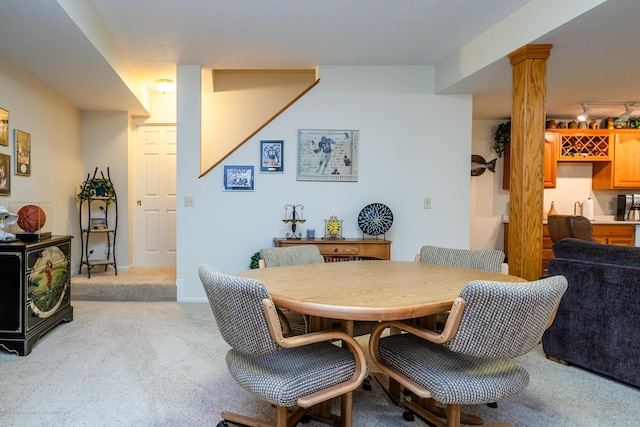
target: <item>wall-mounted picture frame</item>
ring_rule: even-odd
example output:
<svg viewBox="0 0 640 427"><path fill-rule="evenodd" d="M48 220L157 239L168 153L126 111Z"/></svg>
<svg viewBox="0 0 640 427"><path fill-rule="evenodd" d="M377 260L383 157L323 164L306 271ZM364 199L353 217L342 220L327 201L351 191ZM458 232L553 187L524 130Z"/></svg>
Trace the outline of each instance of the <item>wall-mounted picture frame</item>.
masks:
<svg viewBox="0 0 640 427"><path fill-rule="evenodd" d="M260 173L284 173L284 140L260 140Z"/></svg>
<svg viewBox="0 0 640 427"><path fill-rule="evenodd" d="M16 175L29 176L31 175L31 135L21 130L15 129L15 153L16 168L15 173Z"/></svg>
<svg viewBox="0 0 640 427"><path fill-rule="evenodd" d="M254 166L224 165L223 187L223 191L254 191Z"/></svg>
<svg viewBox="0 0 640 427"><path fill-rule="evenodd" d="M4 154L0 154L0 196L10 196L11 180L11 156Z"/></svg>
<svg viewBox="0 0 640 427"><path fill-rule="evenodd" d="M359 130L298 130L297 181L304 181L357 182L357 176Z"/></svg>
<svg viewBox="0 0 640 427"><path fill-rule="evenodd" d="M4 109L0 108L0 145L5 146L9 146L9 111Z"/></svg>

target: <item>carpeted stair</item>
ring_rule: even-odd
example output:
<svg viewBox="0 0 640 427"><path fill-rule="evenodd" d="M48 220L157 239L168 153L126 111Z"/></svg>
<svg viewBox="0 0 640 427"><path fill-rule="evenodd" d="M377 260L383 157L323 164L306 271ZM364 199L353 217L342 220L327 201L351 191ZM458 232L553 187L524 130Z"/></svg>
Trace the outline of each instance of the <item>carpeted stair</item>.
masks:
<svg viewBox="0 0 640 427"><path fill-rule="evenodd" d="M175 268L133 268L129 271L115 274L111 268L105 272L94 268L91 273L91 278L87 277L86 270L82 270L84 274L73 276L71 282L71 300L98 301L177 301L175 280L176 276Z"/></svg>

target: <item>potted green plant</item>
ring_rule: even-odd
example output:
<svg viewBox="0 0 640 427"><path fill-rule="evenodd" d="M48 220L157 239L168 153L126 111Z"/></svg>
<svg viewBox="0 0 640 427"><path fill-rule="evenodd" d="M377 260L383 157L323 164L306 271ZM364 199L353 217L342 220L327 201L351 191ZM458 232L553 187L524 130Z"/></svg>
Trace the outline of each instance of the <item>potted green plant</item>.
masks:
<svg viewBox="0 0 640 427"><path fill-rule="evenodd" d="M510 121L499 124L496 130L494 137L494 143L493 147L494 151L498 154L498 157L502 157L502 154L505 152L507 144L510 142L511 132L511 122Z"/></svg>
<svg viewBox="0 0 640 427"><path fill-rule="evenodd" d="M94 197L103 197L110 198L114 197L115 193L113 185L109 179L102 177L94 177L83 182L80 187L80 192L76 195L79 201Z"/></svg>

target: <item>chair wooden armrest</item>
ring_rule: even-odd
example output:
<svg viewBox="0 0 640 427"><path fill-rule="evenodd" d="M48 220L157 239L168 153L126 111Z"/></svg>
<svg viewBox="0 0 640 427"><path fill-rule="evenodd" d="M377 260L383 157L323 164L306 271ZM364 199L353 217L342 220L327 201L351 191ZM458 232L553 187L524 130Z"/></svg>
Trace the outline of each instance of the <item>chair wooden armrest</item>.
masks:
<svg viewBox="0 0 640 427"><path fill-rule="evenodd" d="M262 300L266 319L270 333L275 342L285 348L293 348L320 342L341 340L350 352L354 354L356 366L353 376L347 381L337 384L331 387L303 397L298 399L297 404L302 407L306 408L327 400L340 396L359 387L367 374L367 365L364 353L359 343L352 336L340 331L324 331L316 332L285 338L277 320L272 301L266 298Z"/></svg>

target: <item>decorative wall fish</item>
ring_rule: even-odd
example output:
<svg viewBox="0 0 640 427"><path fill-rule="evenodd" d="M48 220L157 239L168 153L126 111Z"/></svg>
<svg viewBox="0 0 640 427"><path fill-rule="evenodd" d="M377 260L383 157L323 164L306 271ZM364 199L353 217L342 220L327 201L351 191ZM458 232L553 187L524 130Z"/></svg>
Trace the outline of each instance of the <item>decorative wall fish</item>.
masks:
<svg viewBox="0 0 640 427"><path fill-rule="evenodd" d="M487 170L491 171L491 172L495 173L495 166L497 158L490 161L491 162L486 162L482 156L476 155L471 155L471 176L478 176L483 174Z"/></svg>

